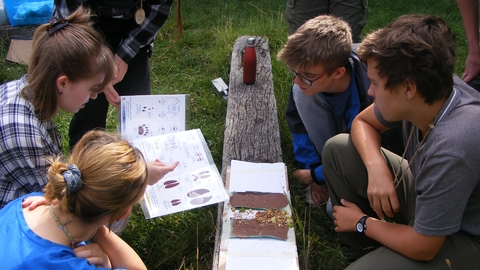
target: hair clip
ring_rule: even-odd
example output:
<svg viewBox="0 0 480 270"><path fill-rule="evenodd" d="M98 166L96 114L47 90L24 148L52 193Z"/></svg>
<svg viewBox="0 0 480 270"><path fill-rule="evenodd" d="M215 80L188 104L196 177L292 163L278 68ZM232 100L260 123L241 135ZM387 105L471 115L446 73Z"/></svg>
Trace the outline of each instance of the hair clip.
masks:
<svg viewBox="0 0 480 270"><path fill-rule="evenodd" d="M67 166L67 170L62 173L66 186L67 192L67 196L68 196L77 192L81 189L82 185L81 173L77 166L74 164L70 164Z"/></svg>
<svg viewBox="0 0 480 270"><path fill-rule="evenodd" d="M68 21L65 18L61 17L57 17L53 16L55 17L51 17L49 21L50 25L47 29L49 35L51 35L57 31L68 25Z"/></svg>

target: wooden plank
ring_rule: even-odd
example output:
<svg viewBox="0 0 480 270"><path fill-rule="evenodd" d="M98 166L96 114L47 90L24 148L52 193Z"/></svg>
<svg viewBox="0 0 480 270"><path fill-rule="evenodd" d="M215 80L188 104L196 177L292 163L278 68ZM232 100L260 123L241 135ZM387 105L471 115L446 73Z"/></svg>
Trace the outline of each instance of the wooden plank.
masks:
<svg viewBox="0 0 480 270"><path fill-rule="evenodd" d="M265 37L256 36L257 73L255 85L247 85L243 83L243 57L248 36L242 36L237 39L232 49L227 111L225 128L221 175L225 183L227 168L232 160L238 160L251 162L268 163L283 162L278 122L277 108L274 93L272 69L268 41ZM220 247L220 234L222 230L222 218L224 206L221 202L218 206L215 240L212 269L218 270Z"/></svg>
<svg viewBox="0 0 480 270"><path fill-rule="evenodd" d="M247 36L243 36L237 39L232 51L228 101L225 128L222 167L222 176L225 176L226 167L230 165L230 161L233 159L252 162L282 162L282 157L278 124L277 108L274 94L271 62L267 39L262 37L256 37L257 63L257 76L256 83L252 85L247 85L243 83L243 65L242 60L246 44Z"/></svg>

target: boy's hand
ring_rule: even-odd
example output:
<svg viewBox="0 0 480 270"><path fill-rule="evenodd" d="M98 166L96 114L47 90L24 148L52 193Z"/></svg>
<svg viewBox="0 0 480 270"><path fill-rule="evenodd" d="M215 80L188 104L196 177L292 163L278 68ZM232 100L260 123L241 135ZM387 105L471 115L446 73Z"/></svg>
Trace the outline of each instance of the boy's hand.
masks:
<svg viewBox="0 0 480 270"><path fill-rule="evenodd" d="M335 230L337 232L352 232L356 231L356 225L360 218L365 215L360 208L354 204L344 199L340 199L343 206L337 205L333 207L333 214Z"/></svg>
<svg viewBox="0 0 480 270"><path fill-rule="evenodd" d="M317 205L321 205L327 202L329 198L329 194L326 185L319 185L314 183L310 185L310 191L312 199Z"/></svg>
<svg viewBox="0 0 480 270"><path fill-rule="evenodd" d="M393 178L387 166L379 166L373 171L369 171L368 178L368 182L367 193L371 208L374 210L380 219L384 219L385 215L391 218L400 210L400 205L393 180Z"/></svg>
<svg viewBox="0 0 480 270"><path fill-rule="evenodd" d="M305 188L314 183L314 182L311 175L311 171L306 169L298 169L293 172L293 176L300 181Z"/></svg>

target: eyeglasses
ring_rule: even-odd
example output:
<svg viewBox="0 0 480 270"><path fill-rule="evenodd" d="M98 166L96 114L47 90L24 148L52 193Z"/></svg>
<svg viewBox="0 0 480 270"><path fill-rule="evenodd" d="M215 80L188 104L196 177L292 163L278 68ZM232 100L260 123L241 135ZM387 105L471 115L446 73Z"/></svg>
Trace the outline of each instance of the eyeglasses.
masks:
<svg viewBox="0 0 480 270"><path fill-rule="evenodd" d="M290 67L288 65L286 66L290 73L291 73L296 77L298 76L301 80L301 81L309 86L312 86L313 82L317 81L318 80L327 74L327 72L324 72L321 74L316 78L312 80L309 79L298 73Z"/></svg>

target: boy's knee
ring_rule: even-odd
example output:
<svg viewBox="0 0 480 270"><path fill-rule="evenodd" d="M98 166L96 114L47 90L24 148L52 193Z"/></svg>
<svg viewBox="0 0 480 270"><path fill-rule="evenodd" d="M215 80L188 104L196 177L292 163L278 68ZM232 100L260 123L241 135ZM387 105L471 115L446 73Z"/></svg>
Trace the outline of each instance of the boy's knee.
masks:
<svg viewBox="0 0 480 270"><path fill-rule="evenodd" d="M341 134L336 135L327 140L327 141L324 146L322 153L322 157L330 156L335 152L343 152L344 149L348 146L350 139L350 135L345 133L341 133Z"/></svg>

